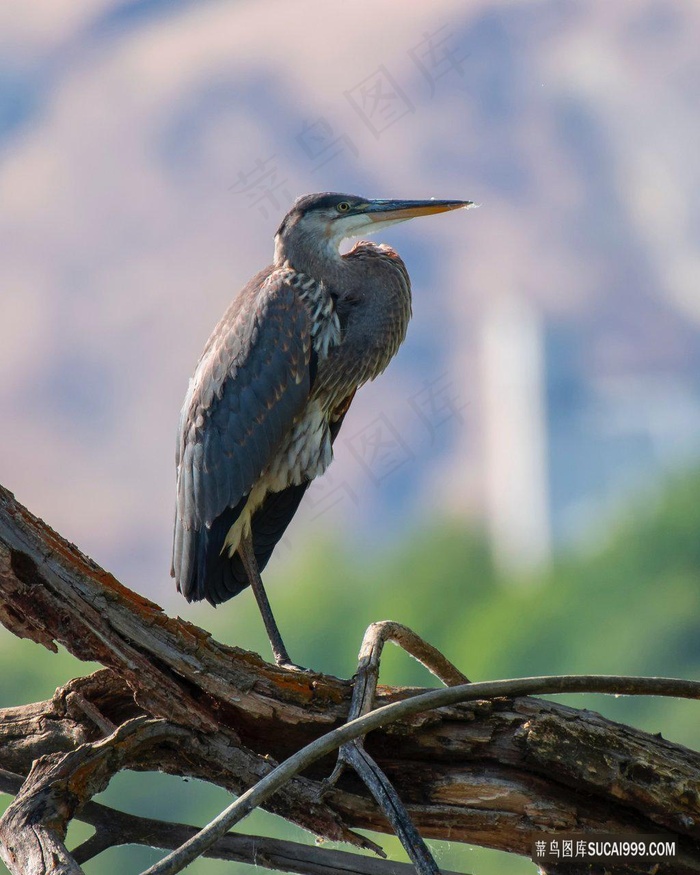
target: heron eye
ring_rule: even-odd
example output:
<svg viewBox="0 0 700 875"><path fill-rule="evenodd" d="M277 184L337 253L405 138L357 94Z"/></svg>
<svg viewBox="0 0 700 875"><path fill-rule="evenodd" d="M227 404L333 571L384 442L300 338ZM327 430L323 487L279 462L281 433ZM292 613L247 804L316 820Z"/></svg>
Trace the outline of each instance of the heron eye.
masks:
<svg viewBox="0 0 700 875"><path fill-rule="evenodd" d="M337 204L336 208L338 212L343 213L347 213L350 209L350 204L347 202L342 202L338 204Z"/></svg>

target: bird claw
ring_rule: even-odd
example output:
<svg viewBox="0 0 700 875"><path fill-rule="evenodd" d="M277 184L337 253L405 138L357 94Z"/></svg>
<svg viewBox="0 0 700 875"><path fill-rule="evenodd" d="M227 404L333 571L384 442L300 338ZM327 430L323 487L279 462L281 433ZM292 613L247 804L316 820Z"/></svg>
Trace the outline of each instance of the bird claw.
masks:
<svg viewBox="0 0 700 875"><path fill-rule="evenodd" d="M307 674L315 674L314 670L309 668L304 667L295 663L291 661L280 661L276 663L278 667L285 670Z"/></svg>

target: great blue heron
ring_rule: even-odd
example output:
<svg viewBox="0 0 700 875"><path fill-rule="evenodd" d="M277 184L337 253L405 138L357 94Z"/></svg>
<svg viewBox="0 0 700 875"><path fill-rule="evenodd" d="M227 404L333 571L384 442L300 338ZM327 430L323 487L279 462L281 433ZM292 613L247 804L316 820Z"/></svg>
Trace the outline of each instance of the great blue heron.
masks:
<svg viewBox="0 0 700 875"><path fill-rule="evenodd" d="M310 482L325 471L332 459L332 446L357 389L383 372L403 341L411 313L410 279L402 259L388 246L359 241L349 253L341 255L338 247L344 239L365 235L411 218L472 206L470 201L438 200L369 200L351 195L324 193L300 197L284 218L275 237L274 262L254 276L234 300L206 343L182 407L177 447L177 496L172 569L179 590L189 601L206 599L216 606L251 584L278 664L291 664L259 575L292 518Z"/></svg>

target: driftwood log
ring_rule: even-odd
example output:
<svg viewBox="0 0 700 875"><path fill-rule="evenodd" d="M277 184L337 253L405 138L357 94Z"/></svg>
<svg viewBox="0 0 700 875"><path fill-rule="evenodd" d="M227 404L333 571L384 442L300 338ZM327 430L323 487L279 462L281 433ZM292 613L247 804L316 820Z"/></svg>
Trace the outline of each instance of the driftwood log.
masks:
<svg viewBox="0 0 700 875"><path fill-rule="evenodd" d="M304 746L347 721L353 682L319 674L292 672L264 662L258 655L219 644L200 628L168 616L156 605L126 588L24 508L0 486L0 621L12 632L55 650L57 641L80 659L99 662L105 668L61 687L49 701L0 710L0 790L16 796L0 823L1 856L12 873L81 872L79 864L110 845L131 842L172 849L194 832L187 825L159 823L110 810L90 801L120 769L152 770L204 779L239 795ZM549 837L557 831L668 835L679 842L675 860L655 866L655 872L700 873L700 754L664 739L607 720L596 714L529 697L501 697L466 702L407 717L370 733L365 746L390 779L423 837L470 843L529 856L534 835ZM265 803L265 807L321 837L377 850L357 829L387 832L391 828L358 778L349 771L330 789L323 782L333 769L335 757L327 756L290 781ZM211 855L294 872L396 873L410 871L405 865L350 854L231 834L212 848ZM96 834L72 854L64 847L65 829L73 816L95 825ZM378 687L377 706L415 696L416 689ZM649 863L607 866L609 872L648 872ZM561 864L554 872L585 871Z"/></svg>

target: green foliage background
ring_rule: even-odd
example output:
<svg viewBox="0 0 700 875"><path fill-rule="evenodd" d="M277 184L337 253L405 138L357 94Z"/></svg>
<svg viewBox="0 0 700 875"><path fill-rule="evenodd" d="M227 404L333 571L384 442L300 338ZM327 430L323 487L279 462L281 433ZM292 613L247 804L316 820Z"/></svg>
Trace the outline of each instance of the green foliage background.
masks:
<svg viewBox="0 0 700 875"><path fill-rule="evenodd" d="M546 574L531 580L506 580L494 570L484 539L457 520L446 521L430 530L407 533L406 540L369 555L343 550L340 537L308 540L291 561L274 563L267 577L269 591L292 657L303 664L341 676L351 676L363 631L371 621L388 618L404 622L436 645L474 680L551 673L613 673L700 677L700 471L678 477L657 493L642 495L615 519L602 521L595 548L561 555ZM229 803L226 792L161 775L119 775L100 799L135 813L202 824ZM55 655L0 630L0 657L3 666L0 707L48 698L56 686L87 670L65 652ZM700 749L700 725L696 703L668 700L611 698L578 696L565 699L571 705L594 708L611 718L626 722ZM268 654L267 643L249 592L215 612L203 606L186 615L224 640ZM442 843L433 843L440 866L476 873L535 873L535 867L524 859ZM114 849L84 867L90 875L139 872L160 855L145 848ZM433 685L429 675L395 648L388 648L383 668L384 682ZM240 831L265 833L311 842L313 838L260 811L247 820ZM199 860L188 871L196 875L251 872L250 867ZM379 837L391 855L402 860L401 848L391 838ZM90 835L85 826L72 826L70 840L75 843Z"/></svg>

